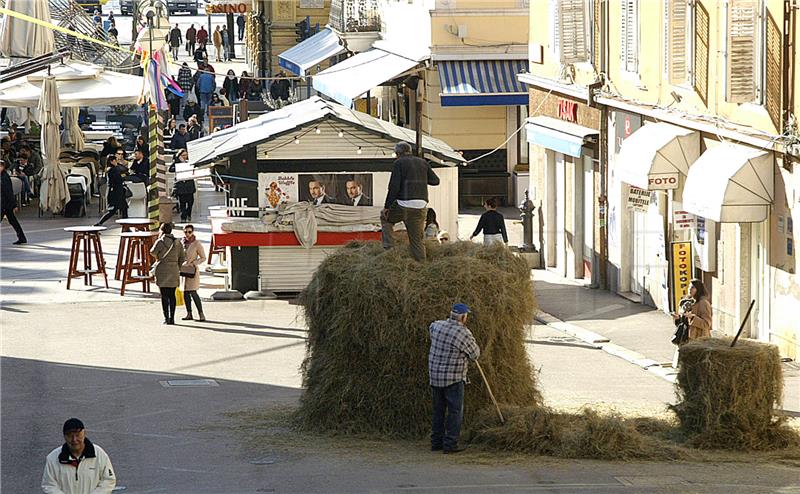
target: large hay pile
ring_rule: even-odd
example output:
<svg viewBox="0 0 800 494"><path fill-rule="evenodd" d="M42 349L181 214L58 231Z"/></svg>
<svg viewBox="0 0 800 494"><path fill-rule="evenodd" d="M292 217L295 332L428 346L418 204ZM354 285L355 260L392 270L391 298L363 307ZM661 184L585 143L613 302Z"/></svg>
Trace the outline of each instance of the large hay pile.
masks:
<svg viewBox="0 0 800 494"><path fill-rule="evenodd" d="M378 243L351 244L325 259L301 297L309 330L308 353L303 366L305 391L297 417L302 427L313 430L377 433L397 437L421 437L429 432L431 407L427 362L429 343L428 327L433 320L446 318L454 302L468 303L473 312L468 324L482 351L480 361L498 400L509 405L531 406L541 402L524 344L525 330L536 310L530 272L526 263L501 246L485 247L466 242L447 245L430 245L426 263L416 263L403 248L384 251ZM471 385L467 386L465 400L465 420L468 424L477 411L490 405L490 398L474 366L470 366Z"/></svg>
<svg viewBox="0 0 800 494"><path fill-rule="evenodd" d="M703 448L746 449L758 450L782 448L799 444L796 433L783 425L782 420L775 417L775 408L780 405L783 388L783 378L779 352L776 346L748 340L739 340L734 348L730 348L731 339L705 339L691 342L681 347L679 353L679 370L677 379L679 403L672 407L678 417L682 429L690 439L690 444Z"/></svg>

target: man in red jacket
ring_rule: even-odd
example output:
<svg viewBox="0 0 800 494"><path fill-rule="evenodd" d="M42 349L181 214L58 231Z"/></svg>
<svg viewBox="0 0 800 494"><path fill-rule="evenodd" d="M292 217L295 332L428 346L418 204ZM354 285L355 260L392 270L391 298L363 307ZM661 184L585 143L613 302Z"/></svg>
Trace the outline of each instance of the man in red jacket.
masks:
<svg viewBox="0 0 800 494"><path fill-rule="evenodd" d="M197 43L202 46L205 51L205 47L208 41L208 33L203 26L201 26L196 35Z"/></svg>

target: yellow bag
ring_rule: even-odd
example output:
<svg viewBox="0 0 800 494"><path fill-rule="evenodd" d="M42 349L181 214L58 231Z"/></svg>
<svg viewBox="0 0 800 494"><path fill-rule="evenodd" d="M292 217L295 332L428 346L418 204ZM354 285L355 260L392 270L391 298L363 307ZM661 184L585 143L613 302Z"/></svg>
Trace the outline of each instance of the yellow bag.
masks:
<svg viewBox="0 0 800 494"><path fill-rule="evenodd" d="M176 305L179 306L183 306L184 304L184 300L183 291L179 288L181 287L177 287L175 290L176 298Z"/></svg>

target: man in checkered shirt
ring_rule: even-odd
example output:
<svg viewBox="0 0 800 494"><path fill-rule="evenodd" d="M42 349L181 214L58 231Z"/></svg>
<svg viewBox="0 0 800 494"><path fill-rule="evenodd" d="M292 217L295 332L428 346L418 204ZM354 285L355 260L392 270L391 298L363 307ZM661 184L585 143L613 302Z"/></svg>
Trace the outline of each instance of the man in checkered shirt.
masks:
<svg viewBox="0 0 800 494"><path fill-rule="evenodd" d="M464 388L467 375L467 359L476 361L480 354L480 350L472 334L465 324L470 311L466 304L458 303L453 306L448 319L433 322L429 328L431 340L429 356L429 379L432 391L433 409L431 443L433 451L442 451L446 454L459 452L458 443L463 415Z"/></svg>

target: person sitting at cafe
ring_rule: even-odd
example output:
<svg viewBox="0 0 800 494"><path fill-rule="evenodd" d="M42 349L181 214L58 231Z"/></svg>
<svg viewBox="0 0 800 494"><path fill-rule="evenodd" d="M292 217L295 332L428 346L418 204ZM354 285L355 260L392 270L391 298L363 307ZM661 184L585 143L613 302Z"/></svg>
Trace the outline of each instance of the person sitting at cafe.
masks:
<svg viewBox="0 0 800 494"><path fill-rule="evenodd" d="M117 149L122 147L118 141L115 136L111 135L103 144L102 149L99 156L107 156L114 153Z"/></svg>
<svg viewBox="0 0 800 494"><path fill-rule="evenodd" d="M142 182L148 185L150 176L150 167L149 160L144 155L142 149L136 149L134 152L134 158L129 167L132 182Z"/></svg>

